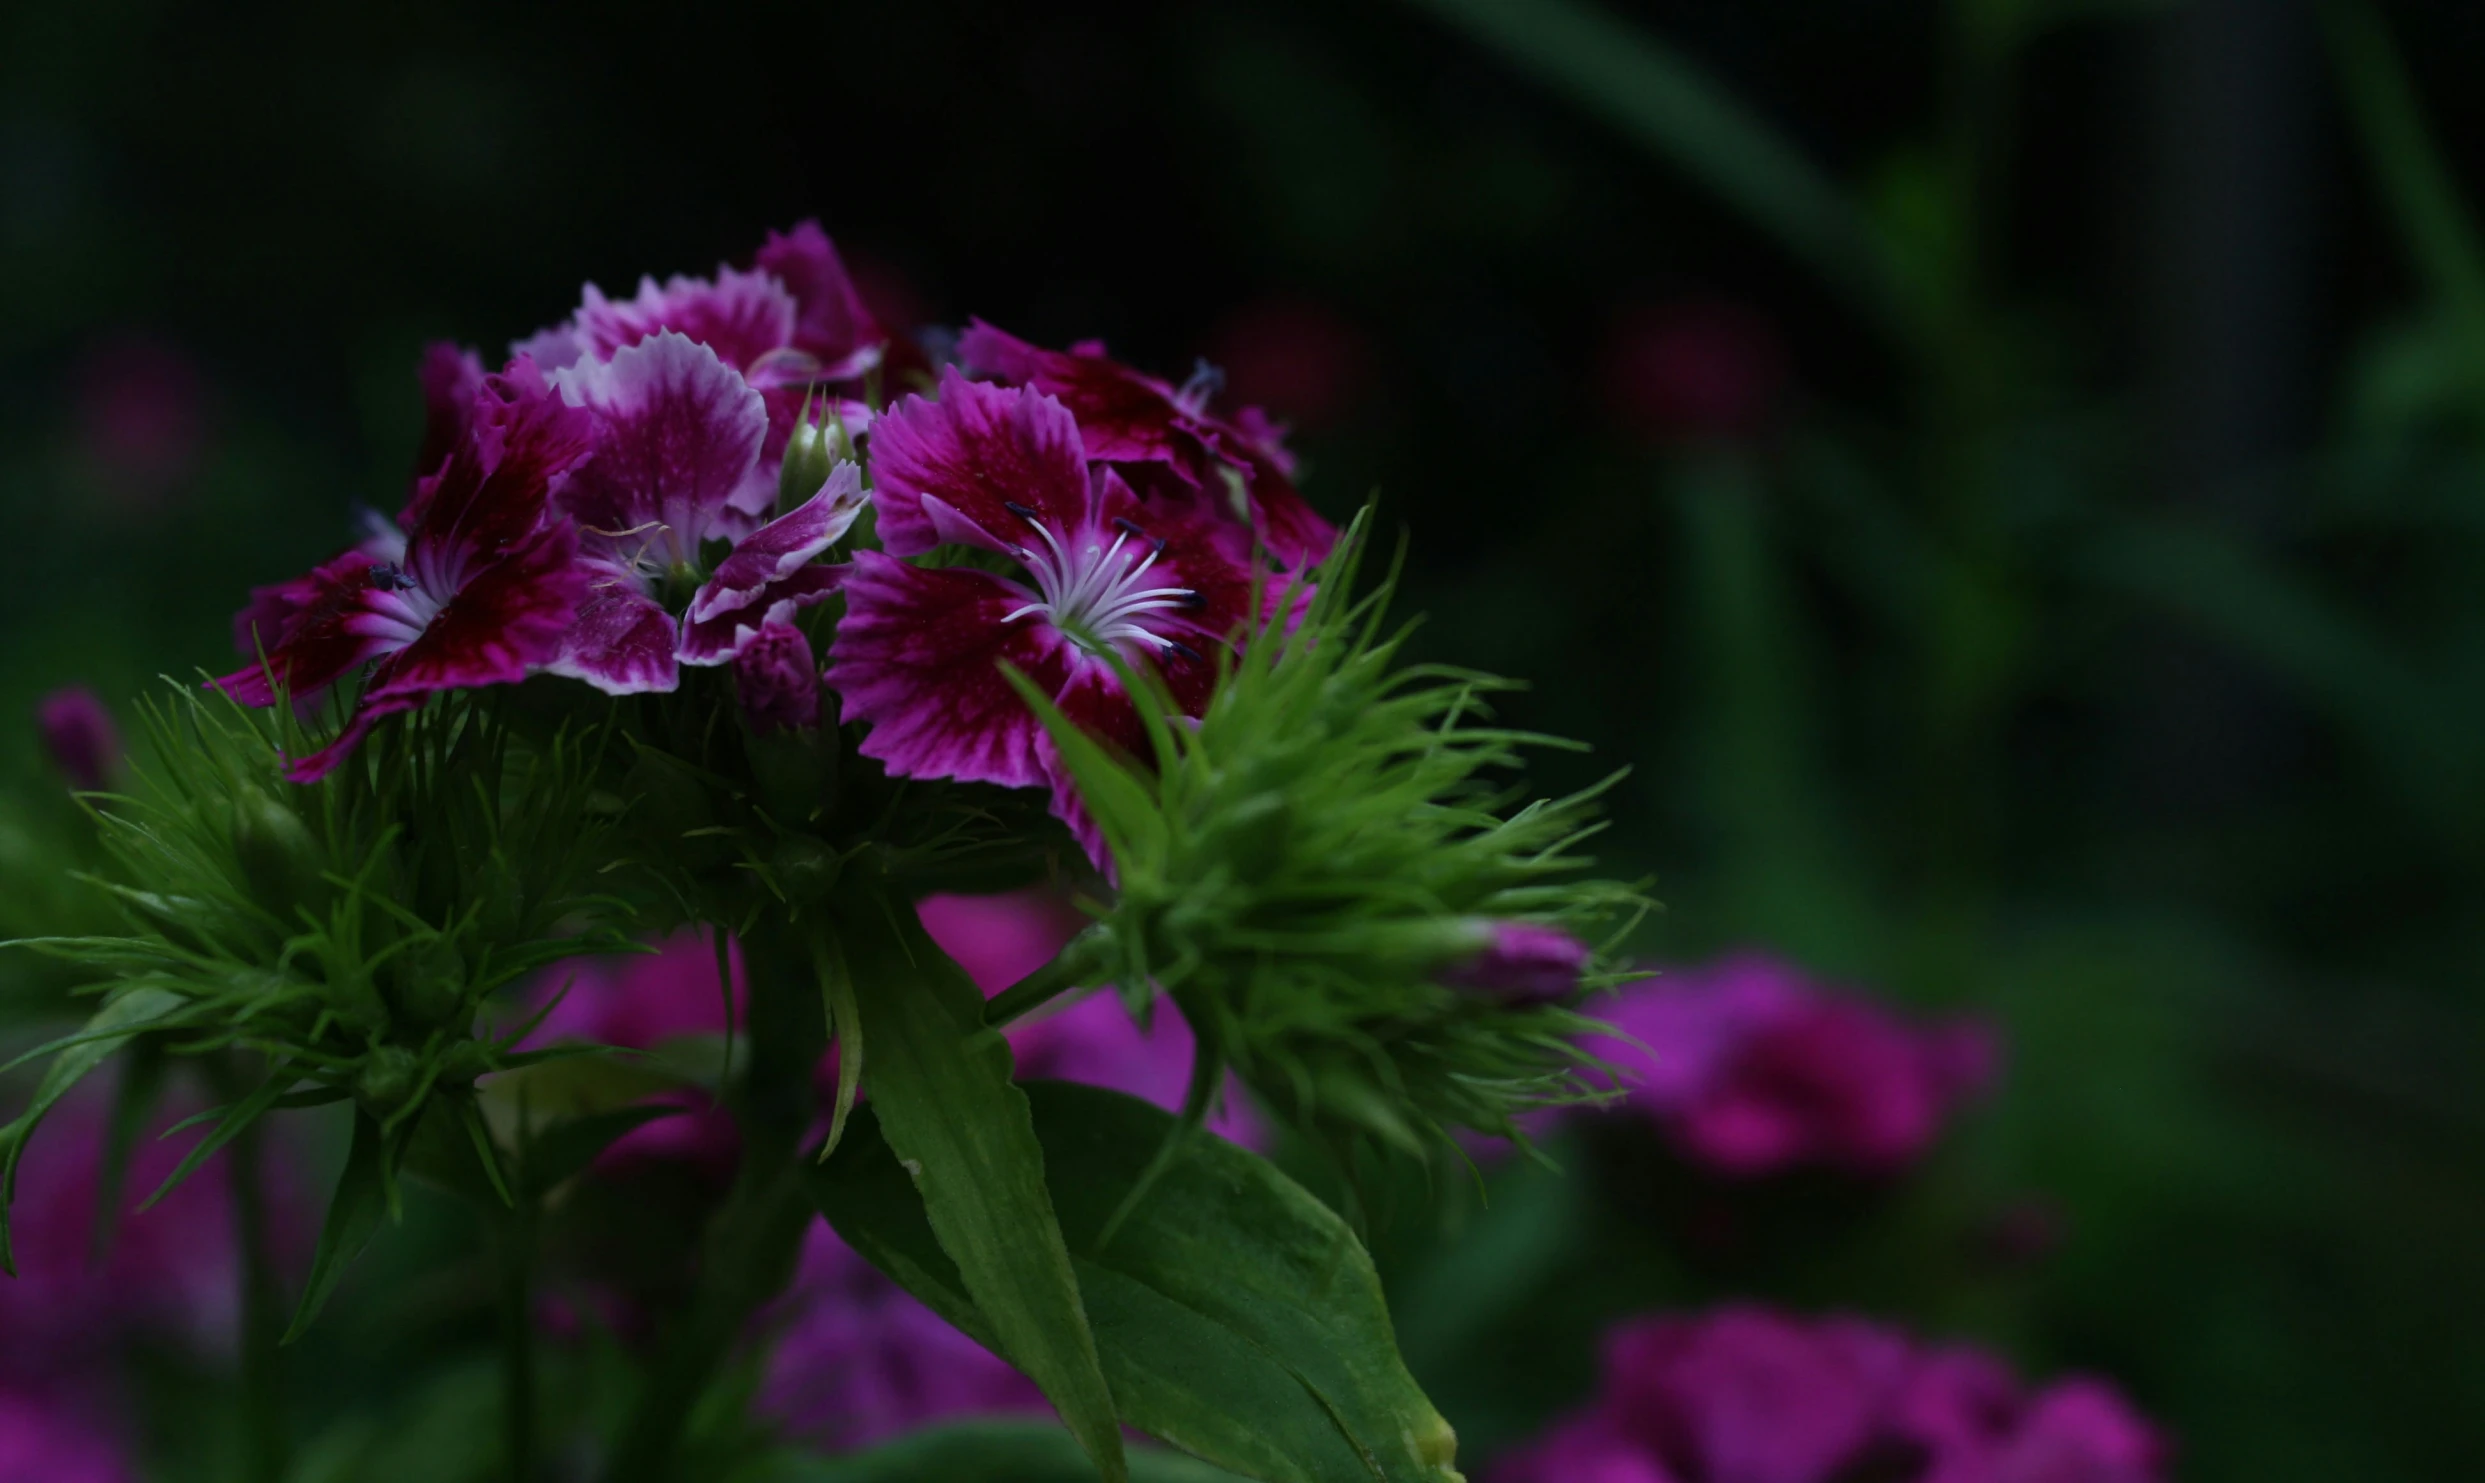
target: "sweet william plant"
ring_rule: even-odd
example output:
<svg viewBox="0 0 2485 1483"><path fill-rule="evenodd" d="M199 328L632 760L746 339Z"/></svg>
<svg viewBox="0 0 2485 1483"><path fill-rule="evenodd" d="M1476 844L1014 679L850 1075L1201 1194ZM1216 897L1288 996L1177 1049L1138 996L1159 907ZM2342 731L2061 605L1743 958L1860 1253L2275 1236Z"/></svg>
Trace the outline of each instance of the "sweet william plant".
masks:
<svg viewBox="0 0 2485 1483"><path fill-rule="evenodd" d="M612 1060L591 1046L530 1051L498 991L559 961L691 926L740 951L750 994L718 1087L743 1136L733 1186L708 1228L695 1295L656 1335L599 1465L616 1482L690 1476L733 1392L727 1376L814 1219L1038 1383L1103 1479L1131 1477L1130 1427L1241 1477L1313 1483L1456 1479L1454 1435L1403 1369L1372 1267L1352 1226L1261 1158L1204 1130L1230 1073L1347 1172L1394 1151L1428 1156L1457 1131L1514 1138L1523 1112L1576 1099L1577 1006L1640 904L1631 889L1587 877L1592 797L1515 805L1513 764L1532 739L1489 724L1489 677L1401 663L1382 584L1358 591L1361 526L1340 535L1302 500L1274 423L1213 410L1214 377L1165 383L1085 347L1049 352L977 323L942 360L876 326L816 225L771 236L748 267L585 298L571 319L518 342L497 369L451 346L423 362L428 428L404 509L308 575L253 592L235 624L242 665L151 708L152 758L124 791L90 796L109 859L91 883L118 915L114 930L29 943L87 972L98 1004L84 1029L53 1043L33 1103L0 1137L8 1169L71 1084L129 1045L216 1058L233 1091L171 1183L280 1110L342 1103L354 1133L290 1327L300 1333L418 1177L496 1210L511 1242L510 1472L534 1475L524 1277L533 1210L607 1144L675 1104L569 1094ZM1111 983L1135 1015L1179 1013L1194 1033L1193 1090L1179 1117L1098 1088L1015 1083L1003 1025L1073 987ZM1094 922L1049 965L990 1001L922 930L912 905L927 893L1002 890L1047 877L1074 884Z"/></svg>

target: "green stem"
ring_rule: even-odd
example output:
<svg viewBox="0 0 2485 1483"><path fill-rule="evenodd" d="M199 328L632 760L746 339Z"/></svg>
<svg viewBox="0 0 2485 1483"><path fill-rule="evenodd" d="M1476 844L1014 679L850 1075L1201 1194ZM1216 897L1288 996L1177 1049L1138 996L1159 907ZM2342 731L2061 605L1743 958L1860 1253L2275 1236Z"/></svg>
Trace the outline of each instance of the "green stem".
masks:
<svg viewBox="0 0 2485 1483"><path fill-rule="evenodd" d="M284 1413L280 1344L286 1318L270 1252L260 1127L255 1124L239 1133L232 1144L230 1169L242 1281L241 1373L246 1477L257 1483L279 1483L289 1469L289 1445Z"/></svg>
<svg viewBox="0 0 2485 1483"><path fill-rule="evenodd" d="M744 1146L735 1186L708 1229L695 1296L671 1326L644 1379L606 1470L608 1483L666 1483L680 1475L683 1437L698 1406L758 1312L792 1279L801 1241L816 1213L802 1181L801 1144L813 1112L812 1076L827 1036L819 987L811 978L812 957L788 924L772 921L741 938L749 989L750 1068L736 1105Z"/></svg>
<svg viewBox="0 0 2485 1483"><path fill-rule="evenodd" d="M1097 979L1101 967L1100 950L1104 943L1104 929L1101 925L1088 927L1066 944L1051 960L992 998L984 1009L983 1024L992 1029L1003 1028L1068 991Z"/></svg>
<svg viewBox="0 0 2485 1483"><path fill-rule="evenodd" d="M530 1483L537 1471L537 1392L534 1342L533 1283L536 1237L536 1205L531 1190L522 1193L515 1208L497 1218L503 1354L503 1411L504 1445L510 1483Z"/></svg>

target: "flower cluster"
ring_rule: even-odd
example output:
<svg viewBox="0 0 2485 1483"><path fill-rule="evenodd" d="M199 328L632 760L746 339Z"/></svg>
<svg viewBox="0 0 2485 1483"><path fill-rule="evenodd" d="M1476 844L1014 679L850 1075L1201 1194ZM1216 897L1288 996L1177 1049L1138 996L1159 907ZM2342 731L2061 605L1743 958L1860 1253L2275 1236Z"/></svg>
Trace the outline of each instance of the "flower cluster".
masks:
<svg viewBox="0 0 2485 1483"><path fill-rule="evenodd" d="M1758 1308L1729 1308L1698 1316L1650 1318L1622 1326L1606 1342L1603 1385L1594 1403L1491 1471L1491 1483L1830 1483L1867 1478L1888 1483L2158 1483L2165 1449L2154 1430L2103 1382L2074 1377L2030 1392L1993 1358L1969 1347L1924 1344L1891 1329L1849 1317L1808 1320Z"/></svg>
<svg viewBox="0 0 2485 1483"><path fill-rule="evenodd" d="M1998 1053L1991 1027L1965 1019L1914 1026L1861 996L1825 989L1782 959L1749 952L1631 985L1594 1013L1616 1033L1591 1037L1584 1049L1610 1070L1621 1101L1604 1105L1654 1121L1686 1160L1734 1178L1765 1175L1800 1166L1824 1166L1862 1175L1894 1174L1924 1155L1954 1108L1991 1085Z"/></svg>
<svg viewBox="0 0 2485 1483"><path fill-rule="evenodd" d="M497 373L470 352L435 346L423 369L430 415L413 494L397 521L303 578L258 591L236 623L249 666L218 682L249 704L311 700L355 675L361 682L335 739L293 765L297 781L323 777L379 721L443 692L509 683L539 672L571 677L613 696L674 691L685 667L730 665L755 730L812 729L822 721L820 664L800 613L844 594L825 682L842 698L841 720L871 724L861 750L901 776L1052 788L1059 816L1080 817L1051 745L1002 675L1010 665L1096 733L1135 747L1139 725L1121 686L1125 666L1146 663L1195 711L1215 682L1218 653L1253 625L1263 574L1321 560L1335 534L1297 495L1275 425L1248 408L1229 420L1211 412L1212 374L1175 387L1111 361L1094 345L1050 353L979 323L960 343L975 380L953 365L891 407L878 397L886 339L817 225L770 236L748 269L643 284L626 300L589 286L571 319L517 342ZM875 531L834 561L868 504L876 505Z"/></svg>

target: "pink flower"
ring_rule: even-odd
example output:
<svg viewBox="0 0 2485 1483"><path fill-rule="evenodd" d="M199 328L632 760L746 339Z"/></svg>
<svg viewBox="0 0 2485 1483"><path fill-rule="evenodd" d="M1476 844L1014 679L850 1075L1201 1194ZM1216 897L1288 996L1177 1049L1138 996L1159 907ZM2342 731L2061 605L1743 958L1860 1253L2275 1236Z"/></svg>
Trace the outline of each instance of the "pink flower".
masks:
<svg viewBox="0 0 2485 1483"><path fill-rule="evenodd" d="M18 1277L0 1277L0 1388L14 1394L31 1387L92 1397L109 1396L112 1365L124 1346L137 1339L177 1341L208 1352L228 1351L236 1339L240 1300L228 1166L220 1156L198 1169L152 1209L138 1210L204 1131L163 1140L158 1135L195 1105L164 1112L132 1142L117 1226L108 1249L97 1259L95 1223L111 1105L102 1088L80 1089L55 1109L22 1155L12 1229ZM292 1191L270 1184L279 1240L296 1245L303 1234Z"/></svg>
<svg viewBox="0 0 2485 1483"><path fill-rule="evenodd" d="M762 525L777 492L775 475L757 473L769 418L761 394L710 347L667 329L628 344L603 361L586 357L551 377L569 404L584 408L591 421L593 455L563 489L559 505L581 528L582 568L591 574L586 595L548 668L615 695L675 689L679 665L730 662L771 622L789 622L796 609L823 601L836 590L843 569L815 563L851 526L865 502L858 468L838 463L821 488L788 514ZM704 576L683 620L677 620L658 595L665 584ZM739 543L711 574L704 573L705 550L717 541Z"/></svg>
<svg viewBox="0 0 2485 1483"><path fill-rule="evenodd" d="M1620 1034L1589 1041L1587 1051L1620 1069L1626 1106L1657 1122L1688 1158L1726 1175L1757 1176L1804 1164L1824 1164L1867 1175L1892 1174L1924 1154L1952 1109L1990 1084L1997 1052L1989 1028L1963 1019L1919 1028L1864 1000L1824 990L1782 960L1748 953L1633 985L1599 1015Z"/></svg>
<svg viewBox="0 0 2485 1483"><path fill-rule="evenodd" d="M1862 1477L1903 1483L2158 1483L2166 1450L2158 1435L2103 1382L2074 1378L2030 1394L1999 1362L1972 1348L1924 1345L1895 1330L1854 1318L1801 1319L1761 1307L1729 1307L1698 1316L1648 1318L1621 1326L1607 1340L1601 1391L1594 1403L1489 1472L1494 1483L1837 1483Z"/></svg>
<svg viewBox="0 0 2485 1483"><path fill-rule="evenodd" d="M1245 408L1228 421L1208 411L1222 378L1204 363L1180 388L1108 359L1100 343L1084 342L1065 352L1044 351L978 320L960 342L958 351L970 367L1056 398L1072 412L1089 457L1117 466L1130 482L1152 497L1170 488L1225 503L1228 476L1247 494L1249 518L1272 554L1289 567L1313 565L1328 556L1336 531L1305 503L1290 481L1294 462L1282 445L1282 429L1255 408Z"/></svg>
<svg viewBox="0 0 2485 1483"><path fill-rule="evenodd" d="M132 1483L137 1474L106 1426L64 1408L55 1398L0 1391L0 1483Z"/></svg>
<svg viewBox="0 0 2485 1483"><path fill-rule="evenodd" d="M401 565L354 549L314 571L307 580L259 593L246 613L261 624L251 636L266 660L214 682L246 704L270 705L281 688L297 700L312 698L363 665L370 669L347 725L329 746L293 764L289 776L308 783L331 771L380 718L414 708L437 691L515 682L556 656L587 584L577 557L577 532L552 507L553 494L590 452L587 418L551 392L531 363L521 360L481 385L465 435L438 470L421 478L402 521L407 537Z"/></svg>
<svg viewBox="0 0 2485 1483"><path fill-rule="evenodd" d="M75 684L49 693L37 705L37 726L47 755L74 790L91 791L102 789L119 770L124 756L119 735L108 708L91 688Z"/></svg>
<svg viewBox="0 0 2485 1483"><path fill-rule="evenodd" d="M1694 301L1627 311L1612 329L1602 372L1604 398L1618 420L1630 430L1658 442L1745 442L1761 434L1774 410L1785 378L1783 349L1766 323L1748 310L1727 303Z"/></svg>
<svg viewBox="0 0 2485 1483"><path fill-rule="evenodd" d="M710 349L761 394L767 410L767 432L752 472L753 483L773 490L777 465L805 401L818 389L859 378L881 362L886 336L864 305L835 248L816 221L805 221L786 234L771 232L748 272L721 265L713 279L676 275L661 285L644 277L634 299L612 300L591 283L584 288L581 306L571 319L512 345L512 354L530 356L549 371L607 358L667 330ZM862 403L846 400L836 403L849 431L859 433L870 417Z"/></svg>
<svg viewBox="0 0 2485 1483"><path fill-rule="evenodd" d="M1214 685L1216 647L1228 644L1254 615L1254 578L1242 530L1198 502L1141 502L1114 472L1091 473L1079 425L1062 403L1040 392L975 384L952 370L944 374L937 403L912 396L880 418L872 434L882 552L857 553L826 680L843 698L842 720L872 725L860 748L898 775L1053 788L1055 813L1074 824L1082 817L1043 728L1006 680L1000 666L1011 665L1086 729L1132 751L1143 744L1137 716L1109 657L1156 665L1182 708L1195 714ZM970 566L923 567L900 561L949 542L977 547L1013 561L1015 577Z"/></svg>
<svg viewBox="0 0 2485 1483"><path fill-rule="evenodd" d="M697 933L688 931L663 940L651 954L574 960L549 972L534 1002L552 1005L525 1044L530 1049L565 1041L650 1050L672 1041L725 1034L727 987L720 985L713 942ZM698 1168L720 1185L728 1180L741 1147L739 1133L729 1113L709 1094L685 1088L650 1099L685 1110L647 1122L607 1147L597 1165L610 1171L648 1160L673 1160ZM733 1015L738 1024L748 999L738 948L728 943Z"/></svg>
<svg viewBox="0 0 2485 1483"><path fill-rule="evenodd" d="M1496 921L1479 923L1483 944L1472 956L1444 971L1439 978L1447 985L1511 1003L1540 1003L1558 999L1576 990L1593 954L1585 944L1561 929L1527 921Z"/></svg>
<svg viewBox="0 0 2485 1483"><path fill-rule="evenodd" d="M207 444L206 398L202 375L192 358L177 347L148 337L125 335L102 340L84 353L75 371L77 440L82 460L95 471L105 494L124 506L150 506L158 503L195 474Z"/></svg>

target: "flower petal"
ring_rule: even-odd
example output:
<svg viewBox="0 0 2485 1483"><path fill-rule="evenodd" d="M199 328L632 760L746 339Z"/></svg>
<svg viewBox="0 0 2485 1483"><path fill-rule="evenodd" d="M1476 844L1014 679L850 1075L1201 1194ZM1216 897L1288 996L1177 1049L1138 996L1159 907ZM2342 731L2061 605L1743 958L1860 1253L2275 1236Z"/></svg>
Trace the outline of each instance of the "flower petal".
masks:
<svg viewBox="0 0 2485 1483"><path fill-rule="evenodd" d="M668 330L619 350L607 362L583 361L551 377L568 401L593 413L595 457L568 482L561 504L595 538L590 548L604 554L650 551L664 564L694 562L702 540L731 533L740 520L728 509L754 472L768 421L764 400L715 351Z"/></svg>
<svg viewBox="0 0 2485 1483"><path fill-rule="evenodd" d="M959 353L968 365L1026 385L1058 399L1074 415L1089 457L1102 461L1129 462L1157 461L1171 464L1195 485L1208 474L1210 449L1188 428L1172 386L1107 358L1098 347L1085 353L1046 351L977 319L959 342Z"/></svg>
<svg viewBox="0 0 2485 1483"><path fill-rule="evenodd" d="M417 476L436 473L458 445L464 442L472 425L475 399L483 389L485 373L477 353L443 340L427 346L418 374L426 405L425 425L415 464Z"/></svg>
<svg viewBox="0 0 2485 1483"><path fill-rule="evenodd" d="M765 622L790 621L794 611L820 603L841 590L849 565L807 565L754 591L752 601L699 622L684 622L677 652L678 662L696 666L715 665L742 654Z"/></svg>
<svg viewBox="0 0 2485 1483"><path fill-rule="evenodd" d="M355 621L364 614L372 559L356 549L347 552L303 578L255 591L251 605L237 618L237 638L248 640L265 649L265 660L211 682L244 705L271 705L280 689L296 700L310 699L383 649L382 641L355 630ZM271 633L270 625L281 625L281 632Z"/></svg>
<svg viewBox="0 0 2485 1483"><path fill-rule="evenodd" d="M408 574L438 602L445 602L475 567L531 539L548 516L551 495L590 453L588 417L561 400L529 361L520 360L500 375L487 377L475 400L469 435L434 475L420 480L402 520L408 532L405 564Z"/></svg>
<svg viewBox="0 0 2485 1483"><path fill-rule="evenodd" d="M789 342L817 359L819 379L837 381L857 378L879 363L886 335L863 304L835 248L816 220L805 220L784 235L772 231L756 258L757 269L774 275L791 294L799 310Z"/></svg>
<svg viewBox="0 0 2485 1483"><path fill-rule="evenodd" d="M587 574L587 588L556 655L544 666L549 672L581 680L611 695L671 691L679 684L675 650L679 640L675 619L641 590L635 574L590 561L581 564Z"/></svg>
<svg viewBox="0 0 2485 1483"><path fill-rule="evenodd" d="M814 561L848 532L866 502L859 465L849 460L837 464L821 489L801 505L741 540L702 587L687 612L691 623L703 622L753 603L765 587Z"/></svg>
<svg viewBox="0 0 2485 1483"><path fill-rule="evenodd" d="M1033 510L1064 533L1084 525L1089 506L1086 456L1076 421L1059 402L1038 392L970 382L953 368L943 371L938 402L911 396L879 418L872 431L879 539L895 555L917 555L943 542L961 542L995 550L1011 550L1027 533L1027 522L1008 508L1013 504Z"/></svg>
<svg viewBox="0 0 2485 1483"><path fill-rule="evenodd" d="M843 698L842 720L871 723L860 750L902 776L951 778L1020 787L1049 782L1040 753L1041 726L998 669L1007 661L1049 692L1058 693L1069 672L1071 644L1041 618L1009 619L1035 596L1013 582L971 567L917 568L875 551L858 552L846 578L847 611L839 624L826 680Z"/></svg>
<svg viewBox="0 0 2485 1483"><path fill-rule="evenodd" d="M675 275L660 287L651 276L642 279L635 299L619 302L609 300L592 284L587 286L574 323L583 348L601 360L667 330L711 349L729 366L746 367L794 339L797 302L777 276L769 271L742 272L722 266L714 280Z"/></svg>
<svg viewBox="0 0 2485 1483"><path fill-rule="evenodd" d="M386 670L363 693L366 706L400 695L420 695L439 690L516 682L557 654L572 618L587 595L587 575L577 558L577 532L567 522L544 525L522 545L473 573L432 617L419 636L388 659Z"/></svg>

